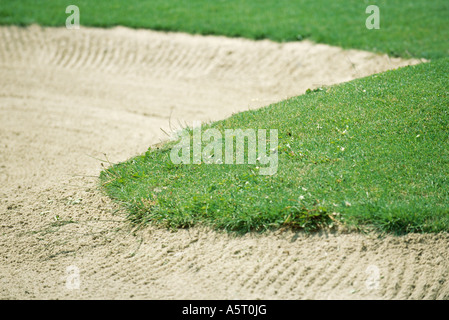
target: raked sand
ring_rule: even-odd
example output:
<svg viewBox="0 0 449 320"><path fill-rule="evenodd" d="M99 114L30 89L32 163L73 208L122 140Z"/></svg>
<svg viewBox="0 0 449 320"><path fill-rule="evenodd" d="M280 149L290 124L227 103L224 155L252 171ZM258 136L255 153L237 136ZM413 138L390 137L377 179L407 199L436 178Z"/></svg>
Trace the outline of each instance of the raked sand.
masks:
<svg viewBox="0 0 449 320"><path fill-rule="evenodd" d="M145 151L151 145L167 139L165 132L196 121L211 121L228 117L233 113L270 104L321 86L333 84L419 62L392 58L382 55L315 44L308 41L281 44L272 42L136 30L120 27L109 29L82 28L78 30L32 26L25 28L0 26L0 299L381 299L449 299L449 234L428 235L382 236L343 232L307 234L284 231L236 236L197 227L176 232L151 227L135 230L126 220L126 214L97 188L102 163L122 161Z"/></svg>

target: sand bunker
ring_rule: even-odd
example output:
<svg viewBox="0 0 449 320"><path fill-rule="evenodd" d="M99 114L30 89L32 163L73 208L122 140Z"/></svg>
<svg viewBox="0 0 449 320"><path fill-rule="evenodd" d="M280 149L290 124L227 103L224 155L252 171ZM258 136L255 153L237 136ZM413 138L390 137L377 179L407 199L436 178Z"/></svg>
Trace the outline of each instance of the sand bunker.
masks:
<svg viewBox="0 0 449 320"><path fill-rule="evenodd" d="M97 190L97 177L101 169L101 159L118 162L145 151L147 147L168 137L162 132L196 120L209 121L224 118L235 112L263 106L320 86L329 85L419 62L415 59L407 61L355 50L348 51L307 41L286 44L219 37L207 37L120 28L106 30L87 28L75 29L30 27L0 27L0 242L0 298L5 299L274 299L337 298L422 299L449 299L449 266L448 235L410 235L403 237L324 233L309 235L288 231L238 237L200 228L172 232L151 227L134 231L119 208ZM73 285L73 271L79 281Z"/></svg>

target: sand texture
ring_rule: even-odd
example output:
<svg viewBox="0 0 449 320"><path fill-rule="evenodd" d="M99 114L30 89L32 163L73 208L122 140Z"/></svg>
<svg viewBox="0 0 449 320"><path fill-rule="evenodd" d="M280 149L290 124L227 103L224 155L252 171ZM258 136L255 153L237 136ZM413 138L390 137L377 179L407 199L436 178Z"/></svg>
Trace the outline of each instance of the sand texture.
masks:
<svg viewBox="0 0 449 320"><path fill-rule="evenodd" d="M321 86L329 85L419 62L415 60L402 60L355 50L346 50L307 42L280 44L272 42L136 30L119 27L105 30L89 28L75 29L30 27L0 27L0 299L403 299L449 299L449 255L447 234L430 235L384 236L343 232L306 235L300 232L284 231L238 236L214 231L200 227L175 232L150 226L137 230L127 222L125 213L98 189L98 176L103 164L122 161L145 151L151 145L167 139L165 132L195 121L211 121L224 118L236 112L260 107Z"/></svg>

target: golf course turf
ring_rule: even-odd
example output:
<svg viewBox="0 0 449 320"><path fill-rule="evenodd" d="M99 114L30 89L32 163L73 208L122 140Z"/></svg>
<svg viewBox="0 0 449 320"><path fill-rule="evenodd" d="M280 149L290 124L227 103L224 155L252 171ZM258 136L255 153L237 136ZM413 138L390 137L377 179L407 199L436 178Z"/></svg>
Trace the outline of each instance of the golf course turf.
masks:
<svg viewBox="0 0 449 320"><path fill-rule="evenodd" d="M65 8L70 5L78 5L80 12L80 23L85 26L100 27L110 27L119 25L135 28L146 28L157 30L220 35L253 39L270 39L276 41L298 41L306 38L316 42L348 48L352 48L384 53L395 56L410 57L419 57L430 59L445 57L449 54L447 18L449 14L449 3L445 0L435 0L431 2L424 0L418 0L409 2L397 0L375 0L367 2L356 0L339 1L327 0L267 0L263 1L245 0L181 0L154 0L150 1L132 0L76 0L24 0L18 1L0 0L0 24L29 25L33 23L46 26L64 26L69 15L65 13ZM370 14L365 12L368 5L377 5L380 10L380 29L370 30L366 28L365 23Z"/></svg>
<svg viewBox="0 0 449 320"><path fill-rule="evenodd" d="M101 174L101 181L110 196L129 207L130 219L138 223L151 221L170 227L187 227L199 223L235 231L263 230L284 226L313 230L338 223L363 229L368 228L394 233L447 231L449 227L449 140L449 88L447 78L449 71L449 59L445 58L428 63L398 69L318 90L256 110L239 113L227 119L203 126L202 130L212 127L221 131L232 128L249 129L278 129L278 168L276 174L270 176L260 175L258 164L174 164L170 157L172 142L110 168Z"/></svg>
<svg viewBox="0 0 449 320"><path fill-rule="evenodd" d="M248 0L212 1L205 0L173 1L109 1L24 0L20 1L1 1L0 24L62 26L67 22L66 6L76 4L81 11L81 24L85 26L108 27L120 25L137 28L273 40L281 42L308 39L316 42L389 54L393 56L433 59L430 63L395 70L342 84L316 90L260 109L237 114L227 119L203 126L204 130L214 128L223 132L227 129L278 129L278 168L273 176L260 175L258 164L174 164L169 155L173 142L102 171L100 182L110 196L128 207L130 220L138 223L154 222L171 227L187 227L199 223L235 231L263 230L284 226L309 230L331 226L335 223L396 233L445 231L449 230L448 141L449 71L447 27L448 1L373 1L368 4L380 7L380 29L370 31L365 25L367 3L353 0L342 3L329 0L309 1L252 1Z"/></svg>
<svg viewBox="0 0 449 320"><path fill-rule="evenodd" d="M224 299L287 300L334 299L449 299L448 166L449 47L447 35L448 4L446 0L405 2L396 0L380 1L283 0L279 1L234 0L138 1L0 0L0 110L2 118L0 153L2 261L0 295L3 299ZM255 155L248 140L241 159L239 139L234 140L235 154L226 149L230 129L256 135L265 129L270 162L264 163L263 151ZM80 7L80 29L66 28L67 5ZM380 8L380 29L368 29L365 25L370 4ZM200 140L203 157L199 163L195 148ZM185 138L194 148L184 154ZM188 161L179 163L181 153Z"/></svg>

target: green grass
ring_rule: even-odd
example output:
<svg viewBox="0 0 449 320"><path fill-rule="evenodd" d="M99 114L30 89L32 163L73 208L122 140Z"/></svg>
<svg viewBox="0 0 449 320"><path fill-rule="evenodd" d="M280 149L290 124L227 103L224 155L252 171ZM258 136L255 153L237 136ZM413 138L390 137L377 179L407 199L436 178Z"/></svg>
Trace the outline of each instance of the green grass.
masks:
<svg viewBox="0 0 449 320"><path fill-rule="evenodd" d="M256 110L239 113L227 119L213 123L208 126L223 131L227 129L277 129L279 138L278 148L279 164L277 173L271 176L261 176L257 165L193 164L174 164L170 159L170 152L173 142L111 167L101 173L101 180L106 193L129 208L129 218L136 223L154 223L169 227L187 227L198 224L235 231L264 230L277 227L288 227L313 230L332 225L336 221L345 225L396 233L449 231L449 57L428 63L394 70L315 91Z"/></svg>
<svg viewBox="0 0 449 320"><path fill-rule="evenodd" d="M313 230L337 223L395 233L449 231L449 225L449 107L449 49L448 30L449 2L445 0L425 1L376 0L371 1L295 0L151 0L77 0L0 0L0 24L25 26L36 23L47 26L64 26L67 16L64 9L73 3L81 9L81 25L100 27L122 26L256 39L269 39L280 42L306 39L347 48L361 49L404 57L420 57L435 60L431 63L388 72L319 90L254 111L248 111L209 125L222 131L226 129L279 129L279 168L274 176L261 176L257 165L175 165L169 158L172 142L103 171L100 178L106 193L129 208L129 218L136 223L154 223L170 227L187 227L198 224L242 232L280 227L289 227ZM370 4L379 5L381 18L380 30L367 30L365 8Z"/></svg>
<svg viewBox="0 0 449 320"><path fill-rule="evenodd" d="M317 42L330 44L348 48L356 48L405 57L441 58L449 55L448 25L449 5L448 0L418 0L412 1L390 0L365 1L355 0L338 1L332 0L214 0L153 0L149 1L137 0L19 0L0 0L0 24L28 25L34 23L50 26L64 26L68 14L64 13L67 5L74 4L80 8L82 25L88 26L107 27L122 25L134 28L149 28L157 30L185 31L190 33L213 34L254 39L268 38L277 41L294 41L307 38ZM366 7L372 4L379 5L381 21L379 30L368 30L364 25L368 16L365 12Z"/></svg>

